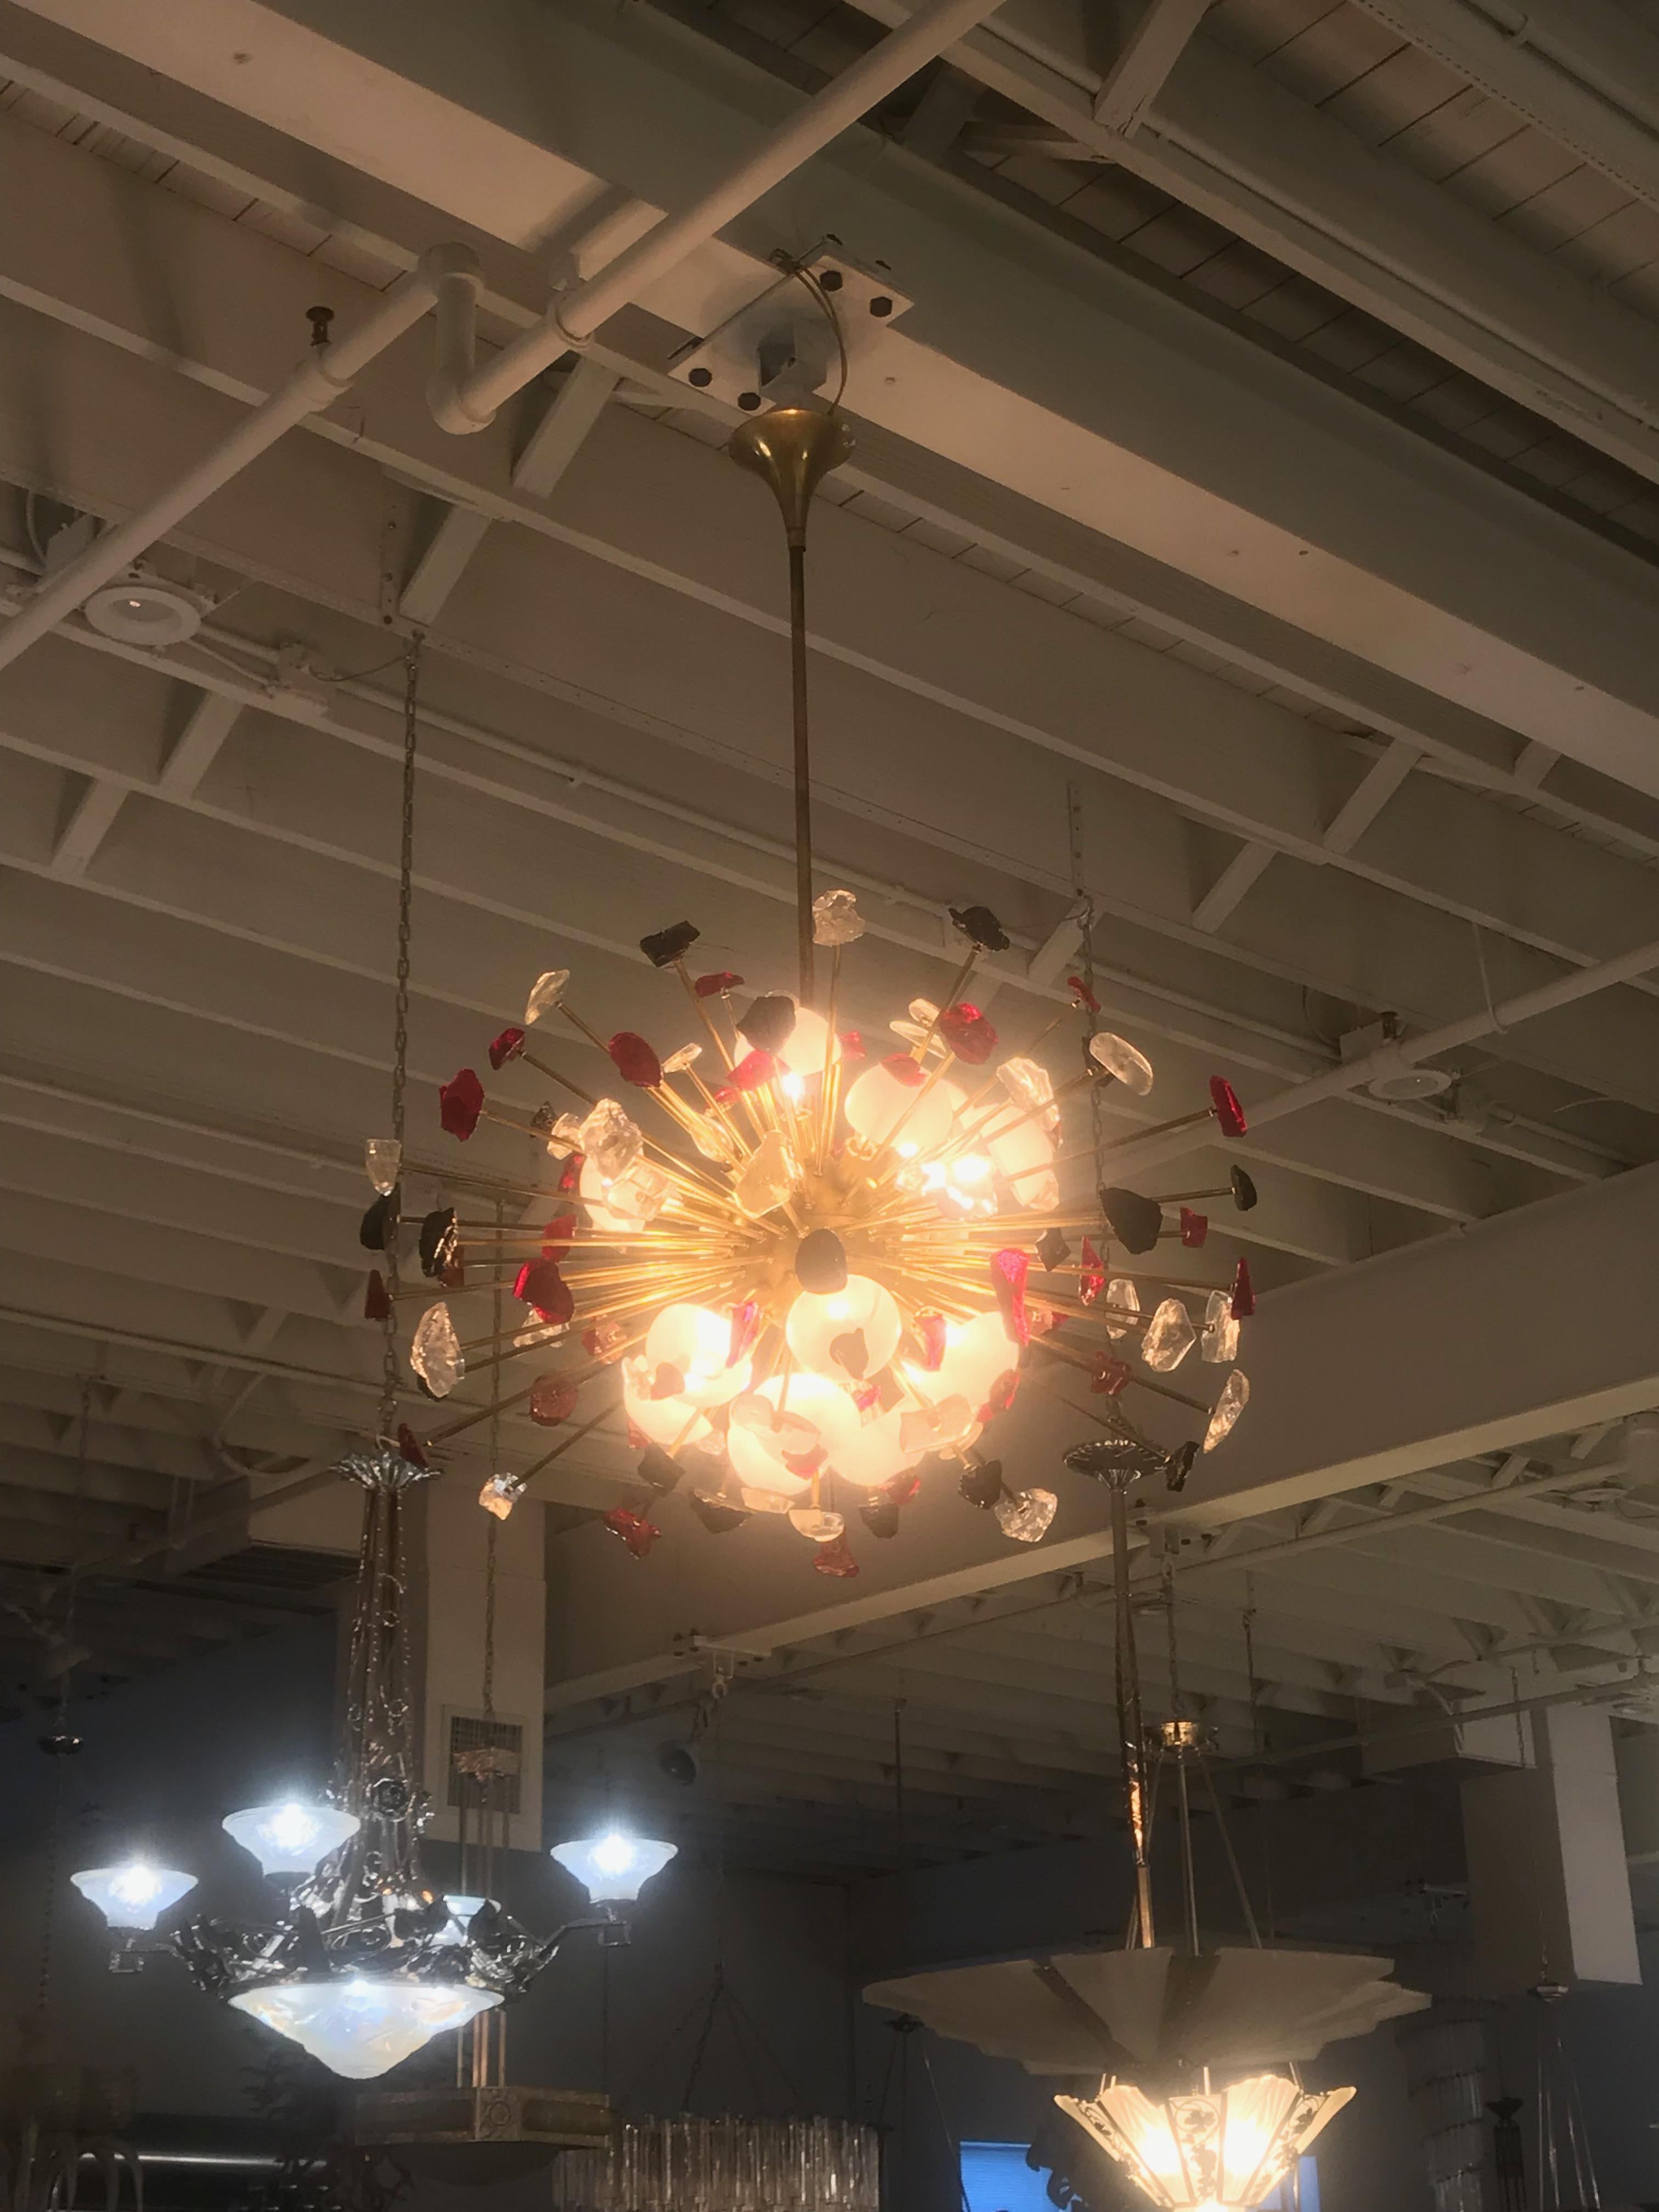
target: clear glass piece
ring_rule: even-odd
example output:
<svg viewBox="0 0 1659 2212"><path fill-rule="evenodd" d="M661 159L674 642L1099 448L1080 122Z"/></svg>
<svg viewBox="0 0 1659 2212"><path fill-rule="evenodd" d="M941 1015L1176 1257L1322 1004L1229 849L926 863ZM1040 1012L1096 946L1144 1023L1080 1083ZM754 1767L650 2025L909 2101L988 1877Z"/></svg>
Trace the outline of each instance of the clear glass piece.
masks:
<svg viewBox="0 0 1659 2212"><path fill-rule="evenodd" d="M823 947L836 947L856 941L865 933L866 924L858 911L854 895L846 889L837 889L820 895L812 903L814 943Z"/></svg>
<svg viewBox="0 0 1659 2212"><path fill-rule="evenodd" d="M1209 1293L1203 1328L1201 1357L1207 1363L1227 1364L1237 1357L1240 1337L1240 1323L1233 1313L1231 1292L1218 1289Z"/></svg>
<svg viewBox="0 0 1659 2212"><path fill-rule="evenodd" d="M257 1859L266 1875L309 1874L359 1829L359 1818L332 1807L308 1805L289 1799L230 1814L221 1823L226 1832Z"/></svg>
<svg viewBox="0 0 1659 2212"><path fill-rule="evenodd" d="M1055 1516L1058 1502L1055 1493L1039 1488L1004 1494L996 1500L994 1511L1004 1534L1012 1540L1033 1544L1042 1540Z"/></svg>
<svg viewBox="0 0 1659 2212"><path fill-rule="evenodd" d="M640 1159L644 1140L640 1128L616 1100L600 1097L580 1124L578 1133L578 1146L607 1188L628 1175Z"/></svg>
<svg viewBox="0 0 1659 2212"><path fill-rule="evenodd" d="M759 1219L784 1202L793 1194L798 1177L797 1164L782 1134L775 1129L763 1136L737 1176L732 1185L732 1196L738 1208L751 1218Z"/></svg>
<svg viewBox="0 0 1659 2212"><path fill-rule="evenodd" d="M71 1875L71 1882L103 1915L112 1929L143 1931L153 1929L159 1917L197 1886L195 1877L177 1870L156 1868L136 1860L119 1867L87 1870Z"/></svg>
<svg viewBox="0 0 1659 2212"><path fill-rule="evenodd" d="M1108 1336L1116 1340L1127 1334L1128 1323L1139 1316L1141 1307L1138 1290L1133 1282L1125 1277L1115 1277L1109 1282L1101 1304L1103 1316ZM1115 1314L1124 1316L1124 1321L1115 1322L1111 1317Z"/></svg>
<svg viewBox="0 0 1659 2212"><path fill-rule="evenodd" d="M427 1310L416 1325L412 1336L409 1358L411 1368L436 1397L447 1396L465 1373L465 1358L446 1304L441 1301Z"/></svg>
<svg viewBox="0 0 1659 2212"><path fill-rule="evenodd" d="M1228 1376L1215 1405L1204 1437L1202 1449L1206 1452L1212 1450L1231 1433L1249 1401L1249 1388L1248 1378L1241 1369L1235 1368Z"/></svg>
<svg viewBox="0 0 1659 2212"><path fill-rule="evenodd" d="M583 1124L580 1116L566 1111L552 1121L545 1134L545 1149L551 1158L562 1159L578 1149L581 1140Z"/></svg>
<svg viewBox="0 0 1659 2212"><path fill-rule="evenodd" d="M1168 1371L1179 1365L1198 1339L1184 1303L1176 1297L1164 1300L1154 1312L1143 1337L1141 1349L1146 1364L1159 1371Z"/></svg>
<svg viewBox="0 0 1659 2212"><path fill-rule="evenodd" d="M534 1024L544 1012L559 1005L570 978L570 970L555 969L544 972L537 980L528 994L524 1018L526 1024Z"/></svg>
<svg viewBox="0 0 1659 2212"><path fill-rule="evenodd" d="M815 1544L832 1542L845 1534L845 1517L839 1512L798 1506L789 1508L787 1516L797 1533Z"/></svg>
<svg viewBox="0 0 1659 2212"><path fill-rule="evenodd" d="M1123 1085L1133 1095L1144 1097L1150 1092L1154 1082L1154 1071L1149 1060L1126 1040L1109 1031L1097 1032L1090 1040L1089 1053L1097 1065Z"/></svg>
<svg viewBox="0 0 1659 2212"><path fill-rule="evenodd" d="M459 2028L501 2001L495 1993L460 1984L430 1984L356 1977L345 1980L295 1981L245 1990L229 1998L230 2005L293 2041L336 2074L351 2080L372 2079L386 2073L441 2033Z"/></svg>
<svg viewBox="0 0 1659 2212"><path fill-rule="evenodd" d="M372 1137L365 1139L365 1170L372 1186L380 1195L388 1195L397 1186L401 1170L402 1146L396 1139Z"/></svg>
<svg viewBox="0 0 1659 2212"><path fill-rule="evenodd" d="M596 1838L573 1841L553 1846L550 1855L586 1887L591 1902L629 1902L636 1899L643 1884L662 1870L677 1854L678 1846L666 1841L637 1838L612 1829Z"/></svg>
<svg viewBox="0 0 1659 2212"><path fill-rule="evenodd" d="M524 1479L502 1470L490 1476L483 1486L478 1495L478 1504L496 1519L505 1521L525 1492L526 1486Z"/></svg>

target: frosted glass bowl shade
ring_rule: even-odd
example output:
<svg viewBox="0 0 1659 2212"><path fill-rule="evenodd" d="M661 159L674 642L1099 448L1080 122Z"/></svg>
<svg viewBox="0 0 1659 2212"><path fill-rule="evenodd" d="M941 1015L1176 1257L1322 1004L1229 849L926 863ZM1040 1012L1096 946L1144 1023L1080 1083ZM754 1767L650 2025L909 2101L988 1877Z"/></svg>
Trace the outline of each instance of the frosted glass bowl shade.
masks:
<svg viewBox="0 0 1659 2212"><path fill-rule="evenodd" d="M414 1982L355 1977L349 1979L278 1983L242 1991L229 1999L231 2006L295 2042L335 2074L350 2080L374 2079L407 2058L437 2034L459 2028L501 2001L496 1993L456 1983L434 1986Z"/></svg>
<svg viewBox="0 0 1659 2212"><path fill-rule="evenodd" d="M662 1870L677 1853L678 1846L664 1841L636 1838L612 1832L597 1838L576 1840L552 1847L550 1855L585 1887L592 1903L635 1901L643 1883Z"/></svg>

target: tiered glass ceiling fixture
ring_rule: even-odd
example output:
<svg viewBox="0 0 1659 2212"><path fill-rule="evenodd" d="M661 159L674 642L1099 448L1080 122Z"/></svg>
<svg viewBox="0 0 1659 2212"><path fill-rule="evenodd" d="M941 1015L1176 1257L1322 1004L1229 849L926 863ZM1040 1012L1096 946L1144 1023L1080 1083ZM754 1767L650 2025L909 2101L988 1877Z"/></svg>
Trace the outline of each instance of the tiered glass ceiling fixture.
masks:
<svg viewBox="0 0 1659 2212"><path fill-rule="evenodd" d="M364 1511L345 1684L344 1724L328 1805L286 1801L230 1814L222 1825L258 1862L270 1889L270 1910L246 1922L201 1915L163 1938L154 1935L159 1918L196 1887L192 1875L137 1860L71 1877L118 1937L111 1966L131 1972L157 1951L181 1957L200 1988L297 2044L337 2074L356 2081L381 2075L446 2030L461 2030L524 1992L575 1928L594 1928L605 1941L619 1932L615 1910L673 1856L673 1847L611 1833L555 1850L599 1910L544 1938L531 1934L488 1895L441 1894L424 1877L419 1841L430 1807L416 1779L407 1662L404 1510L409 1493L435 1471L410 1431L398 1422L398 1355L389 1302L383 1326L380 1433L373 1443L345 1457L337 1472L364 1492ZM419 644L407 656L391 1150L401 1155L405 1088ZM488 2042L474 2039L481 2079L489 2081Z"/></svg>
<svg viewBox="0 0 1659 2212"><path fill-rule="evenodd" d="M738 973L697 971L698 929L682 921L640 940L671 991L662 1040L609 1028L566 969L544 972L488 1053L499 1087L465 1067L440 1092L442 1127L465 1143L484 1120L520 1132L553 1162L547 1178L514 1185L526 1217L506 1226L439 1206L414 1227L401 1221L400 1148L374 1139L368 1164L380 1195L363 1219L364 1244L392 1256L412 1242L424 1274L444 1290L414 1321L408 1363L428 1396L446 1398L466 1376L517 1362L541 1371L505 1399L540 1424L591 1426L610 1409L599 1378L614 1368L641 1480L659 1494L685 1482L692 1512L715 1534L761 1514L786 1515L827 1576L858 1573L844 1510L854 1503L870 1535L891 1536L926 1465L955 1465L963 1495L1018 1542L1040 1541L1057 1508L1052 1490L1010 1487L975 1447L1027 1376L1082 1370L1098 1400L1102 1435L1080 1468L1103 1479L1126 1455L1180 1487L1196 1455L1224 1442L1249 1396L1235 1354L1254 1297L1246 1261L1222 1285L1169 1273L1158 1248L1202 1246L1212 1196L1248 1211L1256 1193L1237 1166L1219 1189L1159 1198L1109 1185L1084 1202L1062 1202L1058 1169L1099 1144L1064 1144L1061 1107L1111 1085L1139 1098L1153 1088L1152 1065L1132 1043L1099 1026L1085 955L1065 1005L1011 1053L971 994L976 970L1010 944L996 916L980 904L951 910L961 958L940 1002L912 999L879 1039L843 1027L843 960L866 929L852 892L814 886L806 709L804 560L808 507L817 483L851 449L836 415L781 408L741 426L731 451L770 484L783 514L790 562L794 689L798 990L750 993ZM1166 1448L1139 1431L1121 1401L1136 1389L1181 1404L1200 1425L1191 1440ZM603 1096L554 1057L548 1034L562 1030L597 1049L621 1084ZM1160 1127L1213 1123L1224 1137L1243 1136L1246 1121L1229 1082L1216 1076L1205 1103ZM522 1473L494 1472L480 1502L500 1515L559 1447ZM647 1514L620 1505L606 1523L639 1556L659 1534ZM1057 1030L1076 1037L1076 1072L1056 1084L1036 1052ZM1179 1389L1170 1374L1192 1355L1227 1371L1214 1395ZM487 1303L509 1286L521 1310L508 1327L486 1325ZM559 1094L539 1105L507 1087L532 1070ZM378 1267L369 1279L367 1312L383 1318L394 1295Z"/></svg>

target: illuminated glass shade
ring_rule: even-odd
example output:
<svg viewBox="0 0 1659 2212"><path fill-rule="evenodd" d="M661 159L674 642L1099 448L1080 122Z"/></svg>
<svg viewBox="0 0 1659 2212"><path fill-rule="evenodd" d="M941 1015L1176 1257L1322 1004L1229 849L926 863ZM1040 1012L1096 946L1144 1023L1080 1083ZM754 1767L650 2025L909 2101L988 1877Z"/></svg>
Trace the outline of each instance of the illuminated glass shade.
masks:
<svg viewBox="0 0 1659 2212"><path fill-rule="evenodd" d="M1091 2100L1064 2097L1055 2100L1126 2171L1136 2186L1163 2212L1252 2212L1286 2175L1300 2154L1356 2092L1351 2087L1310 2093L1285 2077L1261 2074L1211 2092L1153 2100L1132 2085L1107 2081Z"/></svg>
<svg viewBox="0 0 1659 2212"><path fill-rule="evenodd" d="M292 1800L245 1809L227 1816L221 1824L228 1834L258 1859L265 1875L307 1875L357 1831L358 1818L332 1808L308 1806Z"/></svg>
<svg viewBox="0 0 1659 2212"><path fill-rule="evenodd" d="M592 1902L635 1901L643 1883L659 1872L677 1853L678 1847L666 1842L635 1838L613 1832L599 1838L567 1843L553 1847L550 1855L586 1887Z"/></svg>
<svg viewBox="0 0 1659 2212"><path fill-rule="evenodd" d="M93 1869L70 1875L71 1882L105 1917L111 1927L146 1932L155 1927L158 1917L196 1886L195 1877L184 1873L133 1862L119 1868Z"/></svg>
<svg viewBox="0 0 1659 2212"><path fill-rule="evenodd" d="M452 1917L450 1923L437 1940L446 1947L458 1945L465 1940L465 1934L471 1920L488 1901L483 1897L447 1893L444 1901Z"/></svg>
<svg viewBox="0 0 1659 2212"><path fill-rule="evenodd" d="M229 1998L232 2006L289 2039L339 2076L355 2080L376 2078L414 2053L438 2033L459 2028L501 2001L497 1994L464 1984L424 1985L414 1982L356 1978L349 1980L283 1983L245 1990Z"/></svg>

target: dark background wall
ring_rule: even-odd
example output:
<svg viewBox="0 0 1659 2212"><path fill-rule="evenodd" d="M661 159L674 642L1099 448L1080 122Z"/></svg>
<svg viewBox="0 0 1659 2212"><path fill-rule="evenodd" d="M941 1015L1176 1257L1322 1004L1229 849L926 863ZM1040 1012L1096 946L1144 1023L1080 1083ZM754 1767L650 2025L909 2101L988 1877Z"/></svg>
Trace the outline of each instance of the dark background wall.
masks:
<svg viewBox="0 0 1659 2212"><path fill-rule="evenodd" d="M852 1885L786 1880L689 1858L672 1864L641 1900L629 1948L605 1953L578 1937L510 2017L510 2070L518 2079L605 2088L634 2112L675 2112L691 2091L701 2111L812 2108L885 2121L905 2212L960 2212L947 2139L1028 2140L1052 2111L1048 2090L1013 2066L920 2033L905 2038L858 1995L872 1974L1102 1933L1117 1921L1116 1874L1091 1857L1033 1853L1009 1859ZM53 1790L61 1780L63 1846L52 1915L52 2022L64 2056L137 2070L142 2109L182 2115L250 2115L249 2087L276 2039L197 1994L170 1960L135 1977L110 1977L98 1917L66 1885L70 1870L122 1857L134 1844L199 1875L204 1908L257 1911L262 1887L250 1862L217 1829L225 1811L325 1781L333 1726L331 1625L316 1622L153 1677L80 1708L81 1756L55 1763L38 1749L39 1723L0 1729L0 2013L27 2021L40 1965ZM1314 1922L1297 1934L1327 1940L1390 1941L1378 1886L1405 1850L1440 1867L1455 1844L1455 1792L1450 1784L1273 1808L1278 1889L1301 1899ZM1659 2200L1659 1988L1580 1992L1561 2007L1608 2205ZM1324 2212L1429 2212L1430 2200L1400 2054L1387 2030L1325 2052L1310 2078L1356 2083L1361 2094L1320 2147ZM546 1929L580 1909L580 1893L547 1858L516 1856L500 1887L526 1923ZM1443 1927L1419 1928L1401 1978L1453 1991L1468 1966L1455 1913ZM1499 2022L1508 2073L1518 2091L1528 2090L1539 2008L1522 2002ZM545 2202L544 2176L492 2191L511 2207ZM420 2201L437 2207L474 2193L422 2182ZM691 2080L719 1971L727 1984Z"/></svg>

